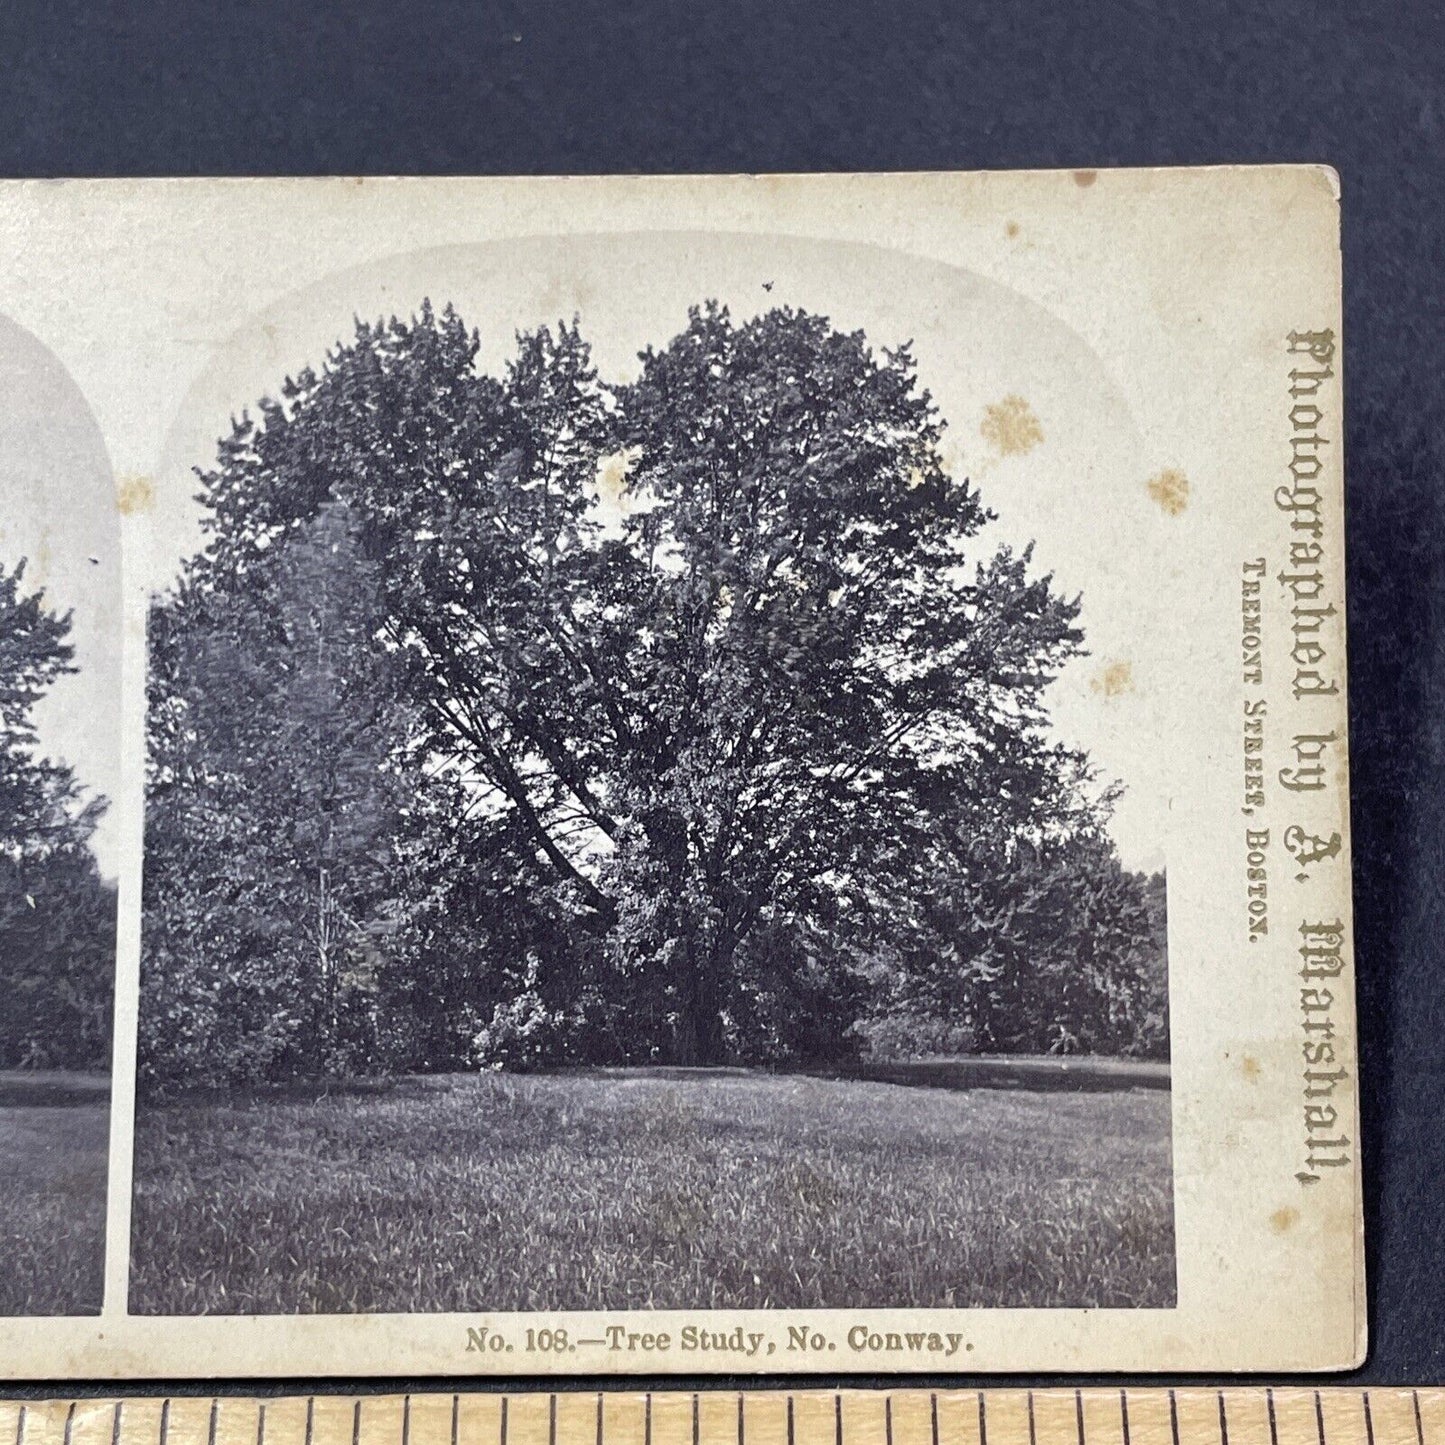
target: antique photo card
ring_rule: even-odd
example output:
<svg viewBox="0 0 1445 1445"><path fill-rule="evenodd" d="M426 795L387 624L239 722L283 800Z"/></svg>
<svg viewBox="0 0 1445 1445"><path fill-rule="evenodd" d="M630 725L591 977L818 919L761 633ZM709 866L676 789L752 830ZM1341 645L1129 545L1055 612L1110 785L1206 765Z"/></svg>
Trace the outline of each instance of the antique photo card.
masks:
<svg viewBox="0 0 1445 1445"><path fill-rule="evenodd" d="M10 951L0 983L49 1009L0 1059L0 1130L35 1091L98 1110L110 995L86 994L87 1058L66 1053L74 977L117 979L114 1130L101 1316L0 1329L7 1373L92 1375L1330 1369L1363 1350L1348 840L1337 182L1323 167L1175 171L809 177L78 182L0 188L0 321L51 367L16 381L24 425L50 441L89 418L90 472L71 459L6 492L5 537L37 550L53 517L96 543L43 594L15 557L3 697L16 769L41 757L26 710L73 607L103 610L114 630L55 725L55 781L86 920ZM24 925L36 911L20 882L0 908Z"/></svg>

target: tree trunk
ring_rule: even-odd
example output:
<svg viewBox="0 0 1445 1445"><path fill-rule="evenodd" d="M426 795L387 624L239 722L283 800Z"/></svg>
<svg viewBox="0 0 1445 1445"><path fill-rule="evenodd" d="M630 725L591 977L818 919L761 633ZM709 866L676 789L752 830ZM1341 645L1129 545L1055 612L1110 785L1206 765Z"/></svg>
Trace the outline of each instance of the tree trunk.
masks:
<svg viewBox="0 0 1445 1445"><path fill-rule="evenodd" d="M700 1013L696 1021L698 1065L716 1068L726 1063L726 1043L721 1012L714 1006Z"/></svg>
<svg viewBox="0 0 1445 1445"><path fill-rule="evenodd" d="M716 1067L726 1062L726 1043L722 1020L719 982L721 975L719 963L710 950L694 939L689 941L684 951L682 987L679 991L683 1002L676 1038L677 1063L689 1067Z"/></svg>

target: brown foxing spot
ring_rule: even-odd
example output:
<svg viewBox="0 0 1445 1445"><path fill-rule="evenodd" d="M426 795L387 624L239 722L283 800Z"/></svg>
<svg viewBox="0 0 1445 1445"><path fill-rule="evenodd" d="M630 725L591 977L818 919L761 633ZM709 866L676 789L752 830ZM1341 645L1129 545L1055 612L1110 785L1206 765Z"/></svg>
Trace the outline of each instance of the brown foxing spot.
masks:
<svg viewBox="0 0 1445 1445"><path fill-rule="evenodd" d="M1044 434L1038 419L1025 399L1012 393L997 403L986 406L980 432L985 442L1000 456L1023 455L1044 441Z"/></svg>
<svg viewBox="0 0 1445 1445"><path fill-rule="evenodd" d="M1092 186L1097 181L1097 171L1092 169L1086 169L1073 171L1073 179L1078 187L1085 188Z"/></svg>
<svg viewBox="0 0 1445 1445"><path fill-rule="evenodd" d="M636 449L627 448L605 456L598 464L596 482L598 496L605 504L621 510L629 472L637 456Z"/></svg>
<svg viewBox="0 0 1445 1445"><path fill-rule="evenodd" d="M49 572L53 557L49 540L50 532L47 526L42 531L41 537L32 559L32 565L27 569L26 580L31 587L43 588L49 582Z"/></svg>
<svg viewBox="0 0 1445 1445"><path fill-rule="evenodd" d="M1270 1216L1270 1226L1277 1234L1284 1234L1297 1222L1300 1216L1298 1209L1291 1206L1284 1206L1273 1212Z"/></svg>
<svg viewBox="0 0 1445 1445"><path fill-rule="evenodd" d="M1258 1060L1252 1056L1246 1054L1241 1063L1241 1070L1245 1078L1252 1081L1259 1078L1262 1071Z"/></svg>
<svg viewBox="0 0 1445 1445"><path fill-rule="evenodd" d="M151 479L146 475L123 476L117 484L117 506L122 515L130 516L149 511L154 502L154 486Z"/></svg>
<svg viewBox="0 0 1445 1445"><path fill-rule="evenodd" d="M1019 224L1015 221L1009 221L1006 226L1006 234L1011 238L1017 237L1020 230Z"/></svg>
<svg viewBox="0 0 1445 1445"><path fill-rule="evenodd" d="M1170 516L1177 516L1183 513L1188 506L1190 495L1190 484L1186 476L1177 468L1166 468L1148 480L1146 485L1149 496Z"/></svg>
<svg viewBox="0 0 1445 1445"><path fill-rule="evenodd" d="M1132 662L1124 661L1114 661L1101 668L1091 681L1091 689L1107 698L1117 697L1133 690Z"/></svg>

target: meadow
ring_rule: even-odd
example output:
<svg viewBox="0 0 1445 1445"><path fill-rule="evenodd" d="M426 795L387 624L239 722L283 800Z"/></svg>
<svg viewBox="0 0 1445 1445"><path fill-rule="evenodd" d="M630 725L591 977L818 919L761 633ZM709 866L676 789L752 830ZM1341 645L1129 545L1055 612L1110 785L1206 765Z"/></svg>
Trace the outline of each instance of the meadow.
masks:
<svg viewBox="0 0 1445 1445"><path fill-rule="evenodd" d="M620 1070L565 1074L439 1076L334 1092L269 1092L144 1106L137 1118L131 1304L136 1313L409 1312L595 1308L953 1306L1170 1306L1175 1298L1168 1090L1151 1087L1085 1092L1016 1088L945 1089L732 1070Z"/></svg>
<svg viewBox="0 0 1445 1445"><path fill-rule="evenodd" d="M109 1086L105 1077L70 1073L28 1073L0 1071L0 1159L4 1160L5 1178L0 1205L0 1316L94 1314L100 1309L103 1286Z"/></svg>

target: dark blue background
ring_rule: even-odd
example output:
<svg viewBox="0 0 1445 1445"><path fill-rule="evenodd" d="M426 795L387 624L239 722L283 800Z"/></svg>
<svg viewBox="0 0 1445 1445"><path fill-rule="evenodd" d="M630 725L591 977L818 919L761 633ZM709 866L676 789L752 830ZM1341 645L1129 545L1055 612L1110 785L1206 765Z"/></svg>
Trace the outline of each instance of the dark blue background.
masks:
<svg viewBox="0 0 1445 1445"><path fill-rule="evenodd" d="M855 170L1327 161L1342 173L1346 290L1351 684L1358 966L1362 1023L1372 1357L1364 1378L1401 1382L1445 1381L1445 1149L1442 784L1445 780L1445 508L1441 470L1445 385L1439 336L1445 268L1445 19L1433 5L1312 3L1164 5L1027 0L1021 3L783 4L757 0L504 3L290 0L157 0L135 7L84 0L11 1L0 21L0 174L39 175ZM1211 426L1210 397L1198 397L1197 425Z"/></svg>

